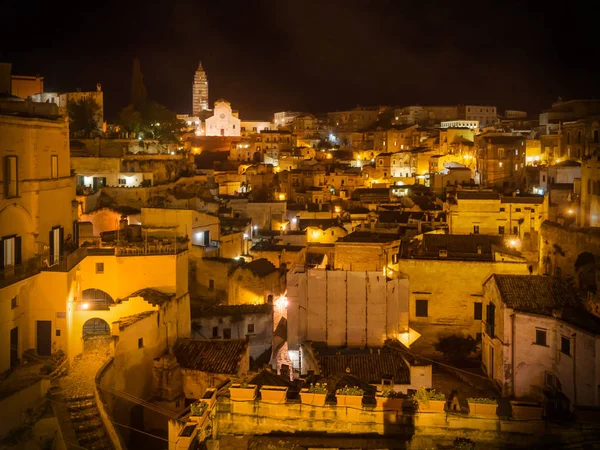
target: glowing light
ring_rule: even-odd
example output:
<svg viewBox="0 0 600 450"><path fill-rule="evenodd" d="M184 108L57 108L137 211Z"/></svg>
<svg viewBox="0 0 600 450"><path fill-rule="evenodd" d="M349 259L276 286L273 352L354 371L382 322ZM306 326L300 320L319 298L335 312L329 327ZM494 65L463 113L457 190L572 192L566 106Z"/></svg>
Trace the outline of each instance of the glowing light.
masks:
<svg viewBox="0 0 600 450"><path fill-rule="evenodd" d="M281 193L279 195L279 200L285 200L285 194Z"/></svg>
<svg viewBox="0 0 600 450"><path fill-rule="evenodd" d="M258 229L258 225L254 225L253 228L256 232Z"/></svg>
<svg viewBox="0 0 600 450"><path fill-rule="evenodd" d="M296 224L297 220L297 218L295 217L291 219L292 223L295 224Z"/></svg>
<svg viewBox="0 0 600 450"><path fill-rule="evenodd" d="M171 155L175 155L175 151L171 151Z"/></svg>
<svg viewBox="0 0 600 450"><path fill-rule="evenodd" d="M517 241L513 239L514 240L510 240L509 244L513 247L515 247L517 243Z"/></svg>
<svg viewBox="0 0 600 450"><path fill-rule="evenodd" d="M341 211L341 207L340 206L336 206L335 208L335 212L338 213L342 212Z"/></svg>
<svg viewBox="0 0 600 450"><path fill-rule="evenodd" d="M246 233L244 233L243 237L244 239L248 239L248 234Z"/></svg>
<svg viewBox="0 0 600 450"><path fill-rule="evenodd" d="M83 303L81 306L82 309L84 310L88 310L89 308L89 304L87 303Z"/></svg>
<svg viewBox="0 0 600 450"><path fill-rule="evenodd" d="M569 215L573 215L574 213L575 212L571 209L570 209L567 211Z"/></svg>
<svg viewBox="0 0 600 450"><path fill-rule="evenodd" d="M315 230L316 231L312 231L312 233L311 233L313 237L314 238L318 238L319 236L319 232Z"/></svg>

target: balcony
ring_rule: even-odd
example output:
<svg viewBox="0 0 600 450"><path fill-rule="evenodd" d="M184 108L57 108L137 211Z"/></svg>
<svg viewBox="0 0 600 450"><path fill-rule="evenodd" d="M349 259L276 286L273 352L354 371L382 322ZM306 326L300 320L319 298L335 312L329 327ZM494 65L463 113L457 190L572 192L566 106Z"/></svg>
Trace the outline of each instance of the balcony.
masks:
<svg viewBox="0 0 600 450"><path fill-rule="evenodd" d="M23 280L40 272L42 264L42 260L40 255L37 255L19 264L10 266L0 269L0 288L3 288L19 281Z"/></svg>

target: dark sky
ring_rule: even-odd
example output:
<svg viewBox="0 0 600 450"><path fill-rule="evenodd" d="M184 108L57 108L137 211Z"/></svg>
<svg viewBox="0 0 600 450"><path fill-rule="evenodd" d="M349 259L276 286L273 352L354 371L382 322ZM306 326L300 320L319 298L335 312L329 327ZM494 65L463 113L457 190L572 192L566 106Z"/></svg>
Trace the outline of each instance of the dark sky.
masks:
<svg viewBox="0 0 600 450"><path fill-rule="evenodd" d="M2 6L3 23L0 32L0 61L13 63L13 74L34 75L38 73L45 77L46 90L93 90L98 81L104 86L106 115L110 120L129 102L132 59L139 56L149 97L181 113L191 112L191 79L200 59L208 74L211 103L222 97L230 101L242 119L270 118L273 112L287 109L320 112L363 105L456 104L483 104L538 113L560 95L564 99L599 96L598 70L600 63L595 14L578 2L542 3L508 1L480 2L376 0L198 1L194 2L168 1L77 2L74 7L60 2L32 2L17 0Z"/></svg>

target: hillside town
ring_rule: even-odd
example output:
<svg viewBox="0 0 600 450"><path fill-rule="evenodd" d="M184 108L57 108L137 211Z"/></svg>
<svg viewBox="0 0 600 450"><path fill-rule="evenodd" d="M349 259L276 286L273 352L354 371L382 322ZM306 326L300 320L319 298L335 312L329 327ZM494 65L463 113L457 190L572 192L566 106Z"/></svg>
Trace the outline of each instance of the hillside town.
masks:
<svg viewBox="0 0 600 450"><path fill-rule="evenodd" d="M405 449L600 448L600 303L597 272L600 242L600 99L558 99L542 111L501 110L493 104L361 105L342 111L274 111L269 117L254 117L229 100L211 96L209 70L200 63L184 82L192 85L188 111L172 111L154 100L143 80L146 69L136 58L131 71L131 97L116 119L105 116L103 84L63 92L44 89L44 76L15 74L11 62L0 63L0 152L3 188L0 198L0 448L55 449Z"/></svg>

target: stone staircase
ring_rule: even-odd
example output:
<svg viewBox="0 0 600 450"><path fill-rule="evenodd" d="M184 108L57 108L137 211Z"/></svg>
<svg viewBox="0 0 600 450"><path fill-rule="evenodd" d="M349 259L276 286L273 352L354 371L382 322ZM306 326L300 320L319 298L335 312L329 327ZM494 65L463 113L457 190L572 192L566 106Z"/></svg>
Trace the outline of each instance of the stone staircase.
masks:
<svg viewBox="0 0 600 450"><path fill-rule="evenodd" d="M101 420L94 395L93 393L71 397L66 397L65 399L75 433L80 446L90 450L101 450L114 448L107 434L104 426Z"/></svg>

